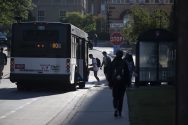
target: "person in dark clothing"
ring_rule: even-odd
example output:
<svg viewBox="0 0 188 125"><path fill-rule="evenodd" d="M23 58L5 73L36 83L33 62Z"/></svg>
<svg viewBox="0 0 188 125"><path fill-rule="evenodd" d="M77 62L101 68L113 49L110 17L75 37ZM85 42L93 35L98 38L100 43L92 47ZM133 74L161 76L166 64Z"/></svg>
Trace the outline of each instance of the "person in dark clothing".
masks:
<svg viewBox="0 0 188 125"><path fill-rule="evenodd" d="M129 79L129 72L127 64L123 61L122 57L123 55L123 51L119 50L116 52L116 56L110 65L110 67L108 71L108 75L109 86L112 90L113 102L113 106L115 110L114 115L116 117L121 117L121 116L123 105L124 96Z"/></svg>
<svg viewBox="0 0 188 125"><path fill-rule="evenodd" d="M104 67L104 69L103 69L106 79L107 77L107 73L109 66L111 62L111 58L109 57L105 51L102 52L102 53L104 57L103 58L102 64L101 67L101 69L103 65Z"/></svg>
<svg viewBox="0 0 188 125"><path fill-rule="evenodd" d="M128 53L126 53L125 58L122 59L125 61L125 64L126 62L129 70L129 80L130 80L128 84L128 86L130 86L132 82L132 77L134 72L135 74L135 67L132 54Z"/></svg>

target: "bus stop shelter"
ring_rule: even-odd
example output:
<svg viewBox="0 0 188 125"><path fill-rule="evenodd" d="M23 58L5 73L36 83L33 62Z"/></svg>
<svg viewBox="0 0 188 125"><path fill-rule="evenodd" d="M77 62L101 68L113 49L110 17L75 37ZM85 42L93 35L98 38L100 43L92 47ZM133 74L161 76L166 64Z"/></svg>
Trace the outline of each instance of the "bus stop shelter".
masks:
<svg viewBox="0 0 188 125"><path fill-rule="evenodd" d="M138 86L143 85L149 85L147 84L154 85L160 85L163 83L173 84L175 83L176 73L176 38L174 34L173 33L163 29L151 29L140 34L136 47L136 68L137 76L135 80L135 84Z"/></svg>

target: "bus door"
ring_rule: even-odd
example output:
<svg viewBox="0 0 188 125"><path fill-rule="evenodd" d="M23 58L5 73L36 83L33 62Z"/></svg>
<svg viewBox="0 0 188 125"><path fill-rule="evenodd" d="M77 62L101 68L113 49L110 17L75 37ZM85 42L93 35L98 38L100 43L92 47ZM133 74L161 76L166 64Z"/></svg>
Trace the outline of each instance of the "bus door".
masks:
<svg viewBox="0 0 188 125"><path fill-rule="evenodd" d="M77 60L77 69L78 71L77 72L81 80L83 80L84 76L83 75L83 62L82 53L81 53L83 48L82 47L82 42L80 38L77 38L76 42L77 40L77 48L76 46L77 50L76 48Z"/></svg>
<svg viewBox="0 0 188 125"><path fill-rule="evenodd" d="M86 40L84 39L82 39L82 47L81 54L82 52L81 56L82 54L83 64L83 71L84 81L88 81L88 44Z"/></svg>
<svg viewBox="0 0 188 125"><path fill-rule="evenodd" d="M79 39L78 37L77 42L77 65L79 76L81 77L82 81L88 81L88 68L87 70L88 64L88 47L87 43L85 39Z"/></svg>

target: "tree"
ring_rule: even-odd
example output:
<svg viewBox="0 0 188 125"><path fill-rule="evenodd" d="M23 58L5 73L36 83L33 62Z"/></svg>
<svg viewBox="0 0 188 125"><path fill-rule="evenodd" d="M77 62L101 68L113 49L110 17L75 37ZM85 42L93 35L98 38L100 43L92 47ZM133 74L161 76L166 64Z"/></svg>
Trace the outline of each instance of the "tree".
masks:
<svg viewBox="0 0 188 125"><path fill-rule="evenodd" d="M85 30L87 32L96 31L96 19L97 21L96 17L95 17L91 15L87 14L87 16L86 14L83 20L83 30Z"/></svg>
<svg viewBox="0 0 188 125"><path fill-rule="evenodd" d="M137 38L141 32L145 31L149 29L156 28L165 28L165 29L169 28L169 16L165 11L157 9L158 10L151 11L151 12L145 9L138 6L134 6L130 11L130 15L132 16L132 20L129 20L125 26L122 32L124 36L126 39L127 40L131 42L136 42Z"/></svg>
<svg viewBox="0 0 188 125"><path fill-rule="evenodd" d="M84 15L80 14L82 13L76 12L67 12L65 16L66 17L61 18L60 21L64 23L70 23L74 25L87 32L95 31L96 29L96 20L94 16L88 14Z"/></svg>
<svg viewBox="0 0 188 125"><path fill-rule="evenodd" d="M28 19L28 15L30 11L32 8L32 0L14 0L14 2L12 4L12 8L14 16L14 18L16 17L20 17L22 20L27 20Z"/></svg>
<svg viewBox="0 0 188 125"><path fill-rule="evenodd" d="M78 12L67 12L65 16L66 17L61 18L60 21L64 23L70 23L76 26L81 28L82 27L82 23L83 19L84 18L82 14Z"/></svg>
<svg viewBox="0 0 188 125"><path fill-rule="evenodd" d="M0 11L1 9L0 13L1 17L0 15L0 24L4 27L10 27L11 24L17 20L14 19L16 19L15 17L25 20L27 20L29 11L32 9L32 0L0 0Z"/></svg>
<svg viewBox="0 0 188 125"><path fill-rule="evenodd" d="M123 34L126 39L131 42L132 42L136 41L137 37L142 31L146 30L149 26L149 19L150 17L149 12L142 8L137 6L133 7L130 11L130 15L132 16L132 20L129 20L125 26L123 30Z"/></svg>
<svg viewBox="0 0 188 125"><path fill-rule="evenodd" d="M12 8L12 4L11 1L1 0L0 3L0 11L1 9L0 13L1 17L0 15L0 23L3 24L9 24L11 21L11 17L12 15L10 7L11 8Z"/></svg>
<svg viewBox="0 0 188 125"><path fill-rule="evenodd" d="M170 18L169 17L165 11L158 9L154 11L153 12L150 18L150 27L153 28L161 28L168 29L170 25L168 24L170 24L169 21Z"/></svg>

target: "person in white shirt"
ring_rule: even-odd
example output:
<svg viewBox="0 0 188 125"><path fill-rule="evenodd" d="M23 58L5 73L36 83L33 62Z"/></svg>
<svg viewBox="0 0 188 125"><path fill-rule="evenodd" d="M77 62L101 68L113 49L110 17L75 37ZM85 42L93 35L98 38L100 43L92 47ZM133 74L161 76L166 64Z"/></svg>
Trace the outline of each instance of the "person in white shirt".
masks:
<svg viewBox="0 0 188 125"><path fill-rule="evenodd" d="M7 63L7 57L5 53L3 53L3 48L0 48L0 80L2 78L3 74L4 65L8 64Z"/></svg>
<svg viewBox="0 0 188 125"><path fill-rule="evenodd" d="M97 75L99 68L97 65L96 57L95 59L92 54L89 54L89 58L92 59L92 64L90 64L91 68L90 66L89 71L93 71L94 73L94 75L98 82L100 81L100 80Z"/></svg>

